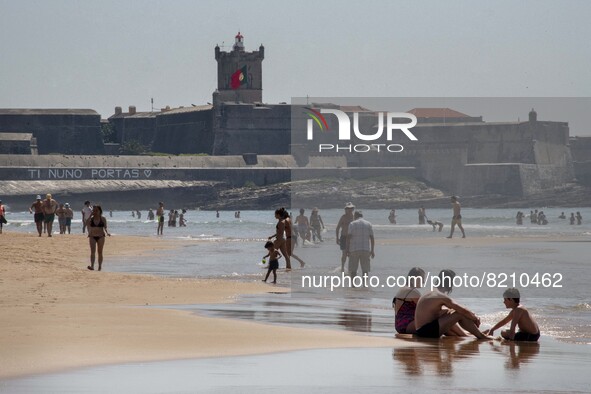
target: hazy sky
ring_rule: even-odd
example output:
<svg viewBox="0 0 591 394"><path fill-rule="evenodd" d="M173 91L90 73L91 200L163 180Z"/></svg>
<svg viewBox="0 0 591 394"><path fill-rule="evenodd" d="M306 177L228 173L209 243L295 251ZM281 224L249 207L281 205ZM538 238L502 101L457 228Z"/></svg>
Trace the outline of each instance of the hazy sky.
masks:
<svg viewBox="0 0 591 394"><path fill-rule="evenodd" d="M239 29L244 36L246 50L256 50L261 43L266 47L263 65L263 95L265 103L289 102L293 96L400 97L506 97L591 97L591 1L356 1L149 1L0 0L0 108L94 108L105 118L113 114L115 106L135 105L140 112L150 110L150 97L154 98L155 108L208 103L217 83L214 47L224 43L229 51ZM591 134L591 127L577 134Z"/></svg>

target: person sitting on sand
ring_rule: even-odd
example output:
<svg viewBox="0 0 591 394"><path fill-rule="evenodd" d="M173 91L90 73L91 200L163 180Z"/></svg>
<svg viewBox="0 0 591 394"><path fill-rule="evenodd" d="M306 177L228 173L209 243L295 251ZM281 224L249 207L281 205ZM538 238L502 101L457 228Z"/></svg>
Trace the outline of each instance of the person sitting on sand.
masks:
<svg viewBox="0 0 591 394"><path fill-rule="evenodd" d="M103 259L103 249L105 241L105 236L109 236L111 235L108 231L106 218L102 216L103 211L101 205L94 205L92 213L88 219L86 225L88 231L88 235L91 254L90 257L91 265L87 267L90 270L94 270L95 254L98 250L98 270L101 271Z"/></svg>
<svg viewBox="0 0 591 394"><path fill-rule="evenodd" d="M414 267L408 272L406 286L400 288L393 300L392 305L395 310L395 328L398 333L403 334L413 334L417 331L414 322L416 305L421 295L420 291L417 289L423 286L423 282L425 278L425 274L424 270L418 267Z"/></svg>
<svg viewBox="0 0 591 394"><path fill-rule="evenodd" d="M511 321L511 325L509 330L502 330L501 335L505 340L524 341L537 342L540 336L539 326L533 317L525 307L520 304L520 294L518 289L514 288L508 288L503 294L505 308L511 309L511 312L503 319L488 330L485 330L484 333L492 336L495 330L505 325ZM516 334L515 330L516 326L520 329Z"/></svg>
<svg viewBox="0 0 591 394"><path fill-rule="evenodd" d="M272 283L276 285L277 276L276 272L279 267L278 259L281 258L281 254L275 249L273 242L267 240L265 247L268 251L267 255L263 256L263 262L266 257L269 257L269 264L267 273L263 282L266 282L271 272L273 273L274 279Z"/></svg>
<svg viewBox="0 0 591 394"><path fill-rule="evenodd" d="M427 223L433 226L433 232L435 232L436 228L437 226L438 228L438 232L441 232L443 227L444 227L444 224L438 221L428 220L427 219Z"/></svg>
<svg viewBox="0 0 591 394"><path fill-rule="evenodd" d="M419 300L416 307L415 316L416 335L420 337L429 338L439 338L447 332L451 330L456 323L479 339L492 339L479 330L480 320L475 314L466 308L458 304L451 298L447 295L453 290L453 278L456 276L454 271L450 270L443 270L438 274L439 282L439 286L434 290L422 296ZM448 310L444 309L446 306Z"/></svg>

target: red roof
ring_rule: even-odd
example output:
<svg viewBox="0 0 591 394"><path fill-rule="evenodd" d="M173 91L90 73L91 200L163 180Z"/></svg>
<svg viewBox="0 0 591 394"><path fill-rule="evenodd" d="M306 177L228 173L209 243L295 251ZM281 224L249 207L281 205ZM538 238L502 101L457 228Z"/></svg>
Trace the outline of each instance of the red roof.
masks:
<svg viewBox="0 0 591 394"><path fill-rule="evenodd" d="M418 118L469 118L470 116L454 110L447 108L415 108L406 112L413 114Z"/></svg>

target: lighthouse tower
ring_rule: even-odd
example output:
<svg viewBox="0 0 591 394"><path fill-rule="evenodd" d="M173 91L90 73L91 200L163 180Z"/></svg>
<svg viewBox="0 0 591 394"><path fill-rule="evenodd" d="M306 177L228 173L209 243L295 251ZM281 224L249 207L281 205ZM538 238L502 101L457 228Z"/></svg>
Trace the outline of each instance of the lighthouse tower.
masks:
<svg viewBox="0 0 591 394"><path fill-rule="evenodd" d="M244 45L244 37L239 31L235 38L235 42L230 52L223 51L216 44L215 51L215 57L218 64L218 83L217 90L214 94L214 104L222 102L238 102L249 103L262 102L262 61L264 58L264 48L261 44L258 51L246 52Z"/></svg>

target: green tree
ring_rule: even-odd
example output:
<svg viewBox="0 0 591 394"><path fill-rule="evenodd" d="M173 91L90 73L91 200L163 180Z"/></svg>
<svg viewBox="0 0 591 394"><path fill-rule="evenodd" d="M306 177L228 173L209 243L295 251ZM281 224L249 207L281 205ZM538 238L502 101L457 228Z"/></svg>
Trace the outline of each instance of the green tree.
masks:
<svg viewBox="0 0 591 394"><path fill-rule="evenodd" d="M101 126L101 131L104 144L105 143L116 143L116 135L115 131L113 127L110 123L102 123Z"/></svg>

